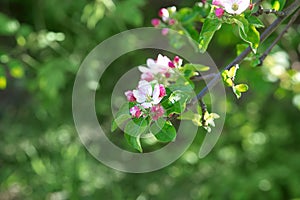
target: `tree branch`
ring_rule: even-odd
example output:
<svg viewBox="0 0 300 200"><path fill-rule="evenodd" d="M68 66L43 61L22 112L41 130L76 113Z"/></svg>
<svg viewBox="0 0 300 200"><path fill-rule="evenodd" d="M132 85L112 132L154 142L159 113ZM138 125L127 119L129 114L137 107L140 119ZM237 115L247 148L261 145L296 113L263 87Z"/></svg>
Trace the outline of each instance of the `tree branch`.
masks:
<svg viewBox="0 0 300 200"><path fill-rule="evenodd" d="M262 65L265 59L274 47L280 40L292 25L300 14L300 10L298 10L293 16L288 23L281 33L279 35L268 48L262 55L259 59L260 63L259 64L260 67Z"/></svg>
<svg viewBox="0 0 300 200"><path fill-rule="evenodd" d="M278 16L278 17L261 35L260 39L261 43L273 33L283 21L284 21L290 16L297 10L299 9L300 5L300 0L296 0L296 1L284 10L283 9L284 15L285 16ZM214 77L207 85L206 87L202 89L192 101L192 104L196 103L199 99L201 99L206 95L210 88L214 87L218 82L221 78L221 73L217 73ZM230 63L223 70L227 70L243 61L251 51L250 45L247 49L246 49L237 57Z"/></svg>

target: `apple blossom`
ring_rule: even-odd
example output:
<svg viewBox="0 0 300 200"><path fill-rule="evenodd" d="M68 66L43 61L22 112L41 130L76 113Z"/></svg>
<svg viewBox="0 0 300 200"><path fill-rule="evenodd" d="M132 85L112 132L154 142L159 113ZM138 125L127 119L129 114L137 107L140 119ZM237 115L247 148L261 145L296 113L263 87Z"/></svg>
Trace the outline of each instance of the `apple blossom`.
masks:
<svg viewBox="0 0 300 200"><path fill-rule="evenodd" d="M160 74L164 74L166 78L170 77L171 68L169 66L170 61L172 63L170 59L166 56L161 56L163 55L159 54L156 60L151 59L147 59L147 67L141 66L138 67L140 72L142 72L141 79L149 82L153 80L155 75Z"/></svg>
<svg viewBox="0 0 300 200"><path fill-rule="evenodd" d="M136 99L137 102L141 104L144 108L149 108L153 106L154 105L156 105L161 102L162 96L160 96L161 93L159 84L155 84L154 89L152 87L151 83L144 80L141 80L138 85L138 86L137 90L133 90L133 94Z"/></svg>
<svg viewBox="0 0 300 200"><path fill-rule="evenodd" d="M131 102L137 101L136 100L136 98L134 96L132 91L130 90L129 90L125 92L125 96L126 96L128 101Z"/></svg>
<svg viewBox="0 0 300 200"><path fill-rule="evenodd" d="M225 9L225 11L231 14L240 14L244 12L248 7L249 9L250 4L250 0L220 0L221 4Z"/></svg>
<svg viewBox="0 0 300 200"><path fill-rule="evenodd" d="M159 10L159 15L165 23L167 21L169 20L169 11L165 8L163 8Z"/></svg>
<svg viewBox="0 0 300 200"><path fill-rule="evenodd" d="M139 118L142 114L142 113L139 107L137 106L133 106L135 107L130 108L130 114L134 117Z"/></svg>
<svg viewBox="0 0 300 200"><path fill-rule="evenodd" d="M152 116L153 114L152 118L153 120L157 120L164 115L164 111L163 107L159 104L160 105L156 105L151 108Z"/></svg>

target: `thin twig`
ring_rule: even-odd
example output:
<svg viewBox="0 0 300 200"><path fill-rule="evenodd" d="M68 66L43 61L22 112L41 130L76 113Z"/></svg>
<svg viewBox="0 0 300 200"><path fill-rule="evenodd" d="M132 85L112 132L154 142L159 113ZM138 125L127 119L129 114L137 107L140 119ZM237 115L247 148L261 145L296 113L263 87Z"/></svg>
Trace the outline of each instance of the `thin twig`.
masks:
<svg viewBox="0 0 300 200"><path fill-rule="evenodd" d="M274 47L280 40L292 25L300 14L300 10L298 10L293 16L288 23L281 33L279 35L268 48L262 55L259 59L259 62L260 60L259 66L263 66L262 65L265 59Z"/></svg>
<svg viewBox="0 0 300 200"><path fill-rule="evenodd" d="M201 122L203 126L206 126L205 114L207 111L207 107L203 100L201 98L199 101L200 103L202 115L201 118Z"/></svg>
<svg viewBox="0 0 300 200"><path fill-rule="evenodd" d="M258 9L255 13L251 14L254 16L259 16L265 14L275 14L277 16L283 16L286 14L282 11L278 11L274 9L265 9L260 5L259 4Z"/></svg>
<svg viewBox="0 0 300 200"><path fill-rule="evenodd" d="M202 75L198 75L191 78L190 80L195 81L200 81L210 79L215 77L216 75L216 73L210 73L212 74Z"/></svg>
<svg viewBox="0 0 300 200"><path fill-rule="evenodd" d="M286 13L285 14L284 16L280 16L264 31L261 35L260 39L261 43L275 31L281 23L285 20L297 10L300 6L300 0L297 0L282 12ZM209 90L210 89L217 84L217 83L221 78L221 73L219 73L207 84L208 85L199 92L201 93L198 93L196 98L190 103L195 104L198 100L203 98ZM251 51L251 50L250 46L246 49L237 57L230 63L223 70L227 70L244 60Z"/></svg>

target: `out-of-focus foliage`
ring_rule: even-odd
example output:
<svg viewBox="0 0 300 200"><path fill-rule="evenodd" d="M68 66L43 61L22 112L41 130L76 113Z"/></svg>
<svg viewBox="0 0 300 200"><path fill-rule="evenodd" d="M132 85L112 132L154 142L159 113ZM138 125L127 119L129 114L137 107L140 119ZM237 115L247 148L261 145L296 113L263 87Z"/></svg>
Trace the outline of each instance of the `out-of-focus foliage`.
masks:
<svg viewBox="0 0 300 200"><path fill-rule="evenodd" d="M242 63L237 73L238 81L249 85L249 91L238 101L229 91L227 106L228 114L223 133L213 152L200 161L197 156L198 149L205 133L200 131L191 148L177 161L168 167L158 171L146 174L128 174L115 171L101 164L88 153L80 142L74 127L71 109L71 97L74 78L79 65L90 50L100 42L112 35L131 28L150 25L150 19L156 16L159 8L175 4L179 6L189 3L182 1L110 0L40 1L3 0L0 4L0 142L0 199L154 199L293 199L300 198L300 166L299 153L300 134L299 111L293 103L299 107L299 72L300 28L299 23L292 27L268 58L263 68L252 68L248 62ZM144 62L146 57L155 57L157 53L146 51L126 55L118 59L106 72L100 82L101 86L97 93L96 107L100 122L109 132L111 120L110 95L112 88L120 76L129 69ZM221 69L236 55L234 45L239 41L237 33L232 33L232 25L224 25L211 42L208 51ZM125 143L121 133L119 137L109 135L115 143ZM264 22L269 23L275 17L269 16ZM265 43L270 43L275 35Z"/></svg>

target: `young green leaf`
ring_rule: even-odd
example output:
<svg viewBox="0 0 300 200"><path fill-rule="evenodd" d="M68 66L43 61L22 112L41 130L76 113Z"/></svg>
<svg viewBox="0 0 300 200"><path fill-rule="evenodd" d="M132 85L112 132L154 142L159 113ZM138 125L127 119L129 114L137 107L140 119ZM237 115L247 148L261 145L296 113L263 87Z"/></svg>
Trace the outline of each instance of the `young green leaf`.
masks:
<svg viewBox="0 0 300 200"><path fill-rule="evenodd" d="M257 17L252 15L248 15L250 16L247 16L247 21L248 19L249 24L253 25L257 28L263 28L264 26L263 22Z"/></svg>
<svg viewBox="0 0 300 200"><path fill-rule="evenodd" d="M244 92L248 91L249 88L248 85L244 84L238 84L240 85L235 85L236 90L238 90L240 92Z"/></svg>
<svg viewBox="0 0 300 200"><path fill-rule="evenodd" d="M132 147L140 152L143 152L142 147L140 141L140 136L138 136L136 137L125 133L124 136L127 141L128 144Z"/></svg>
<svg viewBox="0 0 300 200"><path fill-rule="evenodd" d="M251 48L254 53L256 53L256 51L259 45L260 41L260 34L256 29L254 25L250 25L248 31L247 35L245 35L241 29L241 27L239 30L240 36L245 42L249 43Z"/></svg>
<svg viewBox="0 0 300 200"><path fill-rule="evenodd" d="M137 118L139 119L134 119L129 121L126 125L124 131L125 132L124 136L130 145L137 150L141 152L142 152L142 148L140 142L140 136L147 130L148 126L148 120L144 118Z"/></svg>
<svg viewBox="0 0 300 200"><path fill-rule="evenodd" d="M272 0L271 5L272 3L272 8L278 11L282 10L284 8L286 1L287 0Z"/></svg>
<svg viewBox="0 0 300 200"><path fill-rule="evenodd" d="M116 114L115 118L112 122L111 128L111 132L115 131L116 129L129 119L131 119L131 115L129 114L130 104L131 103L126 102L126 103L122 105Z"/></svg>
<svg viewBox="0 0 300 200"><path fill-rule="evenodd" d="M235 22L238 26L240 31L241 38L243 35L243 37L247 37L247 36L249 29L249 24L247 18L246 20L244 16L235 16L234 20L233 18L234 24Z"/></svg>
<svg viewBox="0 0 300 200"><path fill-rule="evenodd" d="M245 84L238 84L240 85L236 85L232 87L233 91L238 99L241 98L242 93L247 91L248 90L248 86Z"/></svg>
<svg viewBox="0 0 300 200"><path fill-rule="evenodd" d="M161 142L170 142L175 140L176 136L176 131L175 127L170 123L172 122L166 121L162 123L162 121L157 121L151 126L150 130L152 134L153 133L157 140Z"/></svg>
<svg viewBox="0 0 300 200"><path fill-rule="evenodd" d="M203 25L202 29L200 33L199 42L199 48L202 53L206 51L210 42L212 39L216 31L220 29L222 25L221 21L219 19L215 18L206 18Z"/></svg>

